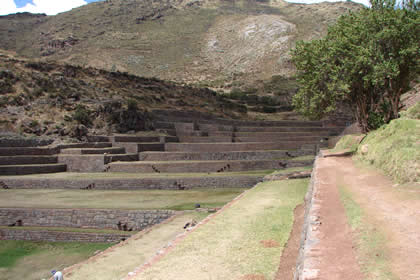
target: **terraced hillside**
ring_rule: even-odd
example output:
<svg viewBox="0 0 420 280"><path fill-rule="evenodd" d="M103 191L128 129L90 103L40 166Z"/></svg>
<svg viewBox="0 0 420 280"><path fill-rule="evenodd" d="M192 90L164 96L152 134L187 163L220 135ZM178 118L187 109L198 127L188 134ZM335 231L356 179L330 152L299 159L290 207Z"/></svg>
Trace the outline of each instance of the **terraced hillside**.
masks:
<svg viewBox="0 0 420 280"><path fill-rule="evenodd" d="M181 225L192 218L198 220L202 219L207 211L219 208L246 189L252 187L275 170L307 170L312 164L316 151L327 143L327 138L342 131L342 126L329 127L324 122L285 121L271 122L220 119L193 119L186 123L187 113L161 112L160 119L153 124L160 132L155 136L151 135L116 134L111 136L89 135L89 142L69 145L34 147L0 147L0 178L2 198L0 212L0 232L3 239L15 239L61 241L66 238L70 241L105 242L114 242L127 239L131 234L153 226L150 232L162 232L160 241L152 244L138 256L146 260L153 257L153 253L182 231ZM118 274L121 278L140 264L133 256ZM190 213L184 212L198 207L205 212ZM165 226L154 226L165 220L170 230ZM173 114L170 122L166 116ZM143 243L136 243L140 250Z"/></svg>
<svg viewBox="0 0 420 280"><path fill-rule="evenodd" d="M112 72L91 68L85 68L66 64L38 62L15 57L12 53L0 51L0 131L39 136L50 136L54 139L61 137L81 138L90 132L108 134L114 132L124 133L131 130L137 131L154 129L152 123L153 117L149 112L156 109L191 110L204 114L211 114L219 116L244 116L247 110L245 106L231 101L206 88L195 88L153 78L145 78L119 72ZM79 125L85 126L82 130Z"/></svg>

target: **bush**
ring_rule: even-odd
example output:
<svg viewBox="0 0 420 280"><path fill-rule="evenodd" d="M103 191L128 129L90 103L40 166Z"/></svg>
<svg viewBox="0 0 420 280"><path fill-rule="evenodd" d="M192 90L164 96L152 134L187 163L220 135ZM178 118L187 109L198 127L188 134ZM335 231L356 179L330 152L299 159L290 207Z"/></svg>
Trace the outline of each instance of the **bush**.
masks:
<svg viewBox="0 0 420 280"><path fill-rule="evenodd" d="M77 105L76 109L72 117L72 119L73 119L79 123L84 125L86 126L90 126L92 123L92 121L90 117L90 112L85 106L81 105Z"/></svg>

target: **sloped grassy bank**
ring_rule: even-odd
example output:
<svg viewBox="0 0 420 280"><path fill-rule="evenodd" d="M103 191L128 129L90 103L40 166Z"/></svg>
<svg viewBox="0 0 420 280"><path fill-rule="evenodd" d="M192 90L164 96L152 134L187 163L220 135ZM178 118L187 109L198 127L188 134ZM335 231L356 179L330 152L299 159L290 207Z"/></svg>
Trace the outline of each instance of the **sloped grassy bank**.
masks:
<svg viewBox="0 0 420 280"><path fill-rule="evenodd" d="M356 155L356 159L374 166L393 178L397 183L420 182L420 120L416 119L408 119L402 118L391 121L389 124L383 126L377 130L369 133L359 146Z"/></svg>
<svg viewBox="0 0 420 280"><path fill-rule="evenodd" d="M361 162L375 167L383 171L395 181L401 183L420 182L420 101L408 110L401 113L401 118L396 119L374 131L370 132L359 145L360 135L347 135L341 138L333 150L336 151L347 149L355 153L355 159Z"/></svg>

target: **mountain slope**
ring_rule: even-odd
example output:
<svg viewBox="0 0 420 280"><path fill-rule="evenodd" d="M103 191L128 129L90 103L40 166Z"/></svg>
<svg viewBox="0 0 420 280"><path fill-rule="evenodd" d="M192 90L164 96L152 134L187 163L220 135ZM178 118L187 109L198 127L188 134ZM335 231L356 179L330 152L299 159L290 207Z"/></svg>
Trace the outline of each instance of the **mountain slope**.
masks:
<svg viewBox="0 0 420 280"><path fill-rule="evenodd" d="M288 51L298 39L307 40L318 37L325 33L328 24L335 21L338 16L350 10L359 9L361 5L350 2L324 3L310 5L286 3L282 1L250 0L233 1L201 0L109 0L90 4L56 16L50 16L23 14L0 17L0 48L16 51L20 55L32 58L40 58L64 61L73 64L111 70L126 71L137 75L191 83L205 83L217 88L229 89L246 85L251 86L258 80L267 80L274 75L290 75L294 70L289 60Z"/></svg>
<svg viewBox="0 0 420 280"><path fill-rule="evenodd" d="M94 68L87 68L60 63L47 63L15 58L9 52L6 56L0 49L0 132L17 132L40 135L57 135L66 136L81 123L91 130L97 133L122 132L152 129L150 121L152 117L149 113L153 110L168 110L191 111L223 117L245 117L246 107L232 102L206 88L195 88L153 78L144 78L120 72L111 72Z"/></svg>

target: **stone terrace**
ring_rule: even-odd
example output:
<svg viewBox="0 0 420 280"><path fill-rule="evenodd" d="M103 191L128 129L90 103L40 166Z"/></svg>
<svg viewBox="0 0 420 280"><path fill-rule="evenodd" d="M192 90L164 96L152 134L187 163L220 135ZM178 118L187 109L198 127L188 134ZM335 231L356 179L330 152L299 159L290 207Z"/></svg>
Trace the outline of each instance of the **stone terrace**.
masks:
<svg viewBox="0 0 420 280"><path fill-rule="evenodd" d="M24 188L45 189L122 189L126 190L143 189L171 189L180 190L196 188L251 187L262 180L265 175L277 169L312 165L314 157L318 149L327 145L329 137L341 133L342 126L329 126L323 122L289 121L277 121L273 122L228 120L198 117L193 121L187 118L185 113L172 112L171 118L166 118L166 112L155 115L156 120L154 124L159 136L140 136L132 134L105 136L94 135L88 136L88 142L55 146L33 147L17 147L9 143L8 147L0 147L0 187L6 189L20 189ZM0 226L6 226L10 223L20 219L13 216L13 221L0 219ZM22 209L7 209L8 212L22 213ZM43 225L40 215L33 224ZM62 213L60 209L53 209L48 213ZM14 235L10 232L2 238L8 238ZM14 236L25 236L16 232ZM32 212L29 216L38 217ZM30 236L43 236L37 233ZM33 209L40 212L48 210ZM99 215L103 221L105 215ZM134 218L126 223L133 223ZM110 224L116 225L114 219ZM76 226L69 223L69 227Z"/></svg>

